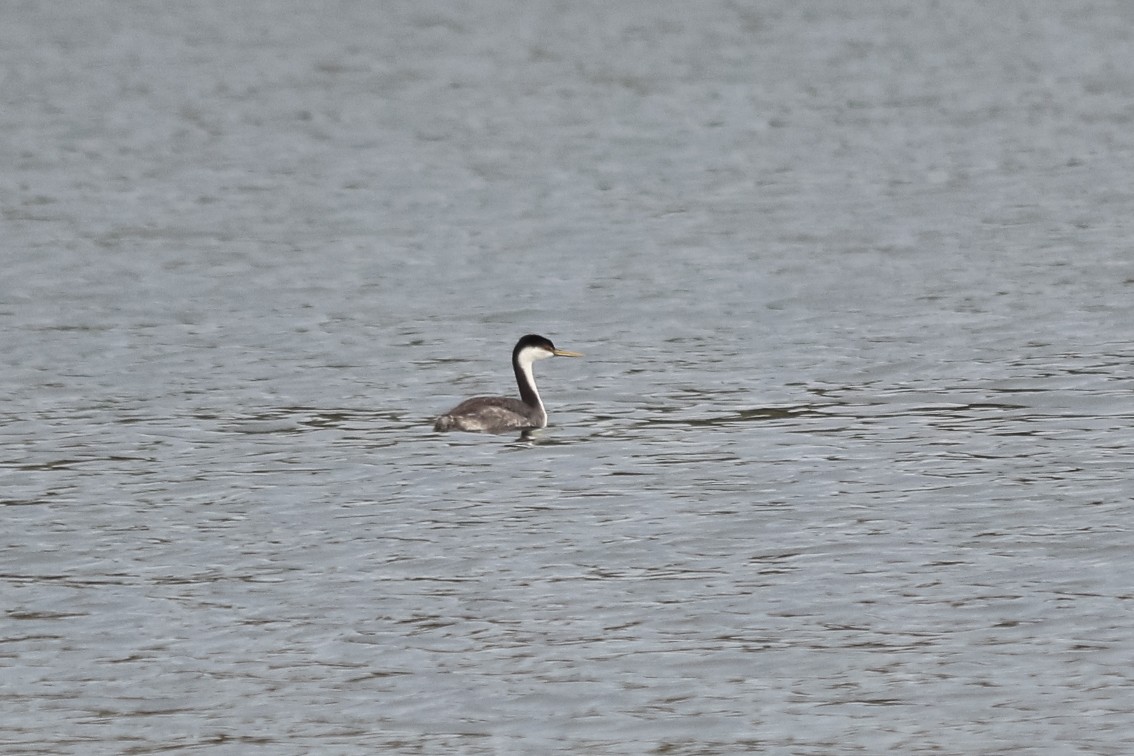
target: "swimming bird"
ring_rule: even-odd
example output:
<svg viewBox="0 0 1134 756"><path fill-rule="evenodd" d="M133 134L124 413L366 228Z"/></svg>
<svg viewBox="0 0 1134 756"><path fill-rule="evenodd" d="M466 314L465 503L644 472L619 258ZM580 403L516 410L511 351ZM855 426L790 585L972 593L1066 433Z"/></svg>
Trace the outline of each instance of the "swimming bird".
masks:
<svg viewBox="0 0 1134 756"><path fill-rule="evenodd" d="M547 414L535 384L532 366L535 361L555 356L582 357L579 353L556 348L548 338L530 333L519 339L512 352L512 364L520 394L520 399L492 396L483 396L467 399L435 420L434 431L448 431L453 430L496 433L544 428L547 424Z"/></svg>

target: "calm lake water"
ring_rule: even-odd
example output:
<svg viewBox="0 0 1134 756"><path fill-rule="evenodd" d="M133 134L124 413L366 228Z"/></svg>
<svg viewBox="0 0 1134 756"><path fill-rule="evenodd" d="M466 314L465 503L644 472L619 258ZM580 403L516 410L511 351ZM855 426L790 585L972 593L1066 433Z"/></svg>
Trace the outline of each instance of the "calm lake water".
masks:
<svg viewBox="0 0 1134 756"><path fill-rule="evenodd" d="M0 750L12 753L675 753L1134 753L1134 345L1134 6L1118 2L768 3L109 2L0 4L1 154L0 404ZM433 433L430 419L470 394L515 392L507 359L515 339L534 331L587 356L536 366L552 425L534 438Z"/></svg>

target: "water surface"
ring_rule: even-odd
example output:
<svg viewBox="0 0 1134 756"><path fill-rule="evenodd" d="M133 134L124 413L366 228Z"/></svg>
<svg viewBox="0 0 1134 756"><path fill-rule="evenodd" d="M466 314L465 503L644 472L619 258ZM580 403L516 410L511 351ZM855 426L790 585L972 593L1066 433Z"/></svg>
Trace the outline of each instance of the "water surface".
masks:
<svg viewBox="0 0 1134 756"><path fill-rule="evenodd" d="M1130 499L1132 357L1130 11L1116 3L893 5L670 3L477 4L226 4L206 1L167 7L144 3L8 4L0 12L3 225L0 593L0 746L13 752L528 753L1129 753L1134 746ZM512 392L507 357L517 336L533 331L588 356L536 366L553 425L532 439L431 432L431 417L470 394Z"/></svg>

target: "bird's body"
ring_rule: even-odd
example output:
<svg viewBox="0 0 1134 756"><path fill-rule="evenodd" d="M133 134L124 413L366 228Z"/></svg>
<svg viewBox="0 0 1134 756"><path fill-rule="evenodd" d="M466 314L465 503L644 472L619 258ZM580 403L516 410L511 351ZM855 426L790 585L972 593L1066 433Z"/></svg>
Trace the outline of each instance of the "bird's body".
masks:
<svg viewBox="0 0 1134 756"><path fill-rule="evenodd" d="M527 335L520 339L513 350L512 363L520 393L520 399L491 396L474 397L466 400L436 419L434 426L435 431L447 431L454 430L498 433L542 428L547 426L547 414L535 384L532 363L537 360L555 356L582 356L577 353L558 349L545 336Z"/></svg>
<svg viewBox="0 0 1134 756"><path fill-rule="evenodd" d="M444 415L438 417L434 425L436 431L458 430L480 432L502 432L546 427L546 411L541 408L534 408L517 399L491 396L469 398Z"/></svg>

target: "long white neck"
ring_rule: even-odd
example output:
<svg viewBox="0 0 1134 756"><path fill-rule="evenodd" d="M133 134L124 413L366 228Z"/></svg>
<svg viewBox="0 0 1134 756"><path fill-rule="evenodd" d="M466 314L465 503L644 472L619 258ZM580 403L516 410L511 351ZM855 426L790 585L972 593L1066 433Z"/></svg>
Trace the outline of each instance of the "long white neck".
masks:
<svg viewBox="0 0 1134 756"><path fill-rule="evenodd" d="M525 349L518 357L515 367L516 378L522 401L530 406L538 407L541 411L545 410L534 379L533 362L537 358L533 352Z"/></svg>

